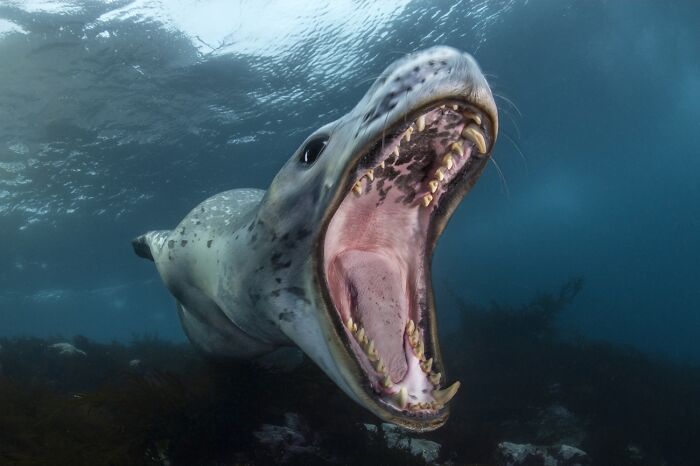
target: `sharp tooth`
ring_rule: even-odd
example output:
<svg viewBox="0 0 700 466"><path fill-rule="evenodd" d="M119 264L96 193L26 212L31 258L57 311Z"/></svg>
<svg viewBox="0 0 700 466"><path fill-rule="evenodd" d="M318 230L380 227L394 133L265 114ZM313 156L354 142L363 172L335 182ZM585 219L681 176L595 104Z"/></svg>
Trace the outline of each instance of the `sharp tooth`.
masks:
<svg viewBox="0 0 700 466"><path fill-rule="evenodd" d="M439 181L443 181L444 177L444 169L443 167L439 167L436 171L435 173L436 177Z"/></svg>
<svg viewBox="0 0 700 466"><path fill-rule="evenodd" d="M363 327L361 327L357 333L356 336L356 340L357 338L358 342L362 343L365 336L365 331Z"/></svg>
<svg viewBox="0 0 700 466"><path fill-rule="evenodd" d="M382 381L382 385L386 388L391 388L393 385L393 383L389 375L386 375Z"/></svg>
<svg viewBox="0 0 700 466"><path fill-rule="evenodd" d="M432 394L436 401L441 404L447 404L454 396L457 392L460 386L460 382L458 380L449 387L445 389L441 390L434 390Z"/></svg>
<svg viewBox="0 0 700 466"><path fill-rule="evenodd" d="M461 157L465 156L464 155L464 150L462 144L458 141L459 142L454 142L450 145L450 149Z"/></svg>
<svg viewBox="0 0 700 466"><path fill-rule="evenodd" d="M478 115L474 113L468 111L464 111L466 112L463 112L463 116L468 120L470 120L474 121L477 125L481 125L481 117Z"/></svg>
<svg viewBox="0 0 700 466"><path fill-rule="evenodd" d="M385 168L385 163L386 162L382 161L379 166L383 169Z"/></svg>
<svg viewBox="0 0 700 466"><path fill-rule="evenodd" d="M400 408L404 409L407 407L408 401L408 394L407 389L406 387L402 387L397 395L397 401Z"/></svg>
<svg viewBox="0 0 700 466"><path fill-rule="evenodd" d="M429 376L429 378L432 384L436 386L439 385L441 377L441 373L439 372L435 373L431 373Z"/></svg>
<svg viewBox="0 0 700 466"><path fill-rule="evenodd" d="M420 365L423 371L427 374L429 374L431 370L433 362L433 358L431 358L426 361L421 363Z"/></svg>
<svg viewBox="0 0 700 466"><path fill-rule="evenodd" d="M448 170L452 168L454 163L454 159L449 153L445 155L443 159L443 166L445 166Z"/></svg>
<svg viewBox="0 0 700 466"><path fill-rule="evenodd" d="M367 353L369 354L373 354L375 351L375 347L374 340L370 340L367 349Z"/></svg>
<svg viewBox="0 0 700 466"><path fill-rule="evenodd" d="M362 193L362 185L361 181L356 181L354 185L353 186L352 191L358 196L360 196Z"/></svg>
<svg viewBox="0 0 700 466"><path fill-rule="evenodd" d="M395 147L393 151L394 155L398 158L400 154L399 151L399 147L398 145L396 146Z"/></svg>
<svg viewBox="0 0 700 466"><path fill-rule="evenodd" d="M409 336L413 335L414 332L416 327L414 322L412 319L408 319L410 320L407 323L407 332Z"/></svg>
<svg viewBox="0 0 700 466"><path fill-rule="evenodd" d="M412 127L409 127L407 131L405 132L404 137L406 141L406 142L410 142L412 131Z"/></svg>
<svg viewBox="0 0 700 466"><path fill-rule="evenodd" d="M422 198L423 202L423 205L426 207L430 204L433 199L433 197L431 194L427 194Z"/></svg>
<svg viewBox="0 0 700 466"><path fill-rule="evenodd" d="M353 325L352 329L353 333L357 333L358 328L356 323L353 323Z"/></svg>
<svg viewBox="0 0 700 466"><path fill-rule="evenodd" d="M348 318L345 323L348 329L352 330L353 326L353 321L351 317L348 317Z"/></svg>
<svg viewBox="0 0 700 466"><path fill-rule="evenodd" d="M486 154L486 145L484 136L476 125L471 124L462 130L462 137L466 138L473 142L481 154Z"/></svg>
<svg viewBox="0 0 700 466"><path fill-rule="evenodd" d="M369 169L366 174L367 178L371 181L373 181L374 177L373 173L373 169Z"/></svg>
<svg viewBox="0 0 700 466"><path fill-rule="evenodd" d="M439 182L436 180L431 180L428 184L431 193L435 193L439 185Z"/></svg>
<svg viewBox="0 0 700 466"><path fill-rule="evenodd" d="M421 132L425 129L425 117L426 116L422 115L417 119L416 126L418 131Z"/></svg>
<svg viewBox="0 0 700 466"><path fill-rule="evenodd" d="M382 358L380 357L375 363L375 369L381 374L386 374L386 367L384 362Z"/></svg>
<svg viewBox="0 0 700 466"><path fill-rule="evenodd" d="M454 104L453 103L452 108L455 111L459 110L458 109L458 105Z"/></svg>
<svg viewBox="0 0 700 466"><path fill-rule="evenodd" d="M417 344L415 349L416 353L416 355L422 362L425 358L424 351L424 344L422 340L419 340Z"/></svg>

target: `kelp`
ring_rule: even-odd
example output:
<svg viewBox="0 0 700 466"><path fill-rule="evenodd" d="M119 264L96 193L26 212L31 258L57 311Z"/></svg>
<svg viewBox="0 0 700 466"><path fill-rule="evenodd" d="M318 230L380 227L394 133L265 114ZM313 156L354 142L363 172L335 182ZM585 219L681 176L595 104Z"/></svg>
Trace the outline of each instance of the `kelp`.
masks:
<svg viewBox="0 0 700 466"><path fill-rule="evenodd" d="M381 436L368 435L363 425L380 421L351 401L308 359L292 372L277 372L251 364L205 358L187 344L163 341L146 335L128 344L95 342L79 335L70 341L86 355L62 355L50 345L66 339L0 338L0 465L163 465L306 464L423 464L423 460L402 450L388 449ZM463 386L452 404L452 416L444 428L420 436L442 444L441 461L450 460L457 464L493 464L499 441L541 444L574 443L589 454L593 464L637 465L696 464L695 440L700 428L700 368L652 358L632 349L583 339L570 340L559 335L558 322L584 284L579 278L563 285L556 293L539 293L532 301L519 307L493 303L486 310L455 298L454 305L462 320L441 336L449 380L460 380ZM294 455L262 446L254 434L263 424L282 425L288 412L298 413L307 425L313 446Z"/></svg>

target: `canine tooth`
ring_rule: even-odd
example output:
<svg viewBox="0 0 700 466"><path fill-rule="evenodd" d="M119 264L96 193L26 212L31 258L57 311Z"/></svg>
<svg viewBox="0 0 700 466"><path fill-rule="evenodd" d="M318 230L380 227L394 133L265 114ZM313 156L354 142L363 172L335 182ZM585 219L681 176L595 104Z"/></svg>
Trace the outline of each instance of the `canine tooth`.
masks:
<svg viewBox="0 0 700 466"><path fill-rule="evenodd" d="M422 115L417 119L416 126L418 131L421 132L425 129L425 117L426 116Z"/></svg>
<svg viewBox="0 0 700 466"><path fill-rule="evenodd" d="M393 387L393 383L389 375L386 375L382 381L382 386L386 387L384 388L389 388Z"/></svg>
<svg viewBox="0 0 700 466"><path fill-rule="evenodd" d="M354 185L353 186L352 191L358 196L360 196L362 193L362 185L361 181L356 181Z"/></svg>
<svg viewBox="0 0 700 466"><path fill-rule="evenodd" d="M453 158L450 154L446 154L443 159L443 166L445 166L448 170L452 168L454 163L454 159Z"/></svg>
<svg viewBox="0 0 700 466"><path fill-rule="evenodd" d="M374 177L373 173L373 169L369 169L366 174L367 178L371 181L373 181Z"/></svg>
<svg viewBox="0 0 700 466"><path fill-rule="evenodd" d="M440 384L439 383L441 378L441 373L439 372L435 373L431 373L429 376L430 382L434 385L436 386Z"/></svg>
<svg viewBox="0 0 700 466"><path fill-rule="evenodd" d="M441 390L434 390L432 394L436 401L444 405L448 403L454 396L457 392L461 385L458 380L449 387L445 389Z"/></svg>
<svg viewBox="0 0 700 466"><path fill-rule="evenodd" d="M406 409L408 402L408 394L407 389L406 387L402 387L399 392L397 396L397 401L399 405L402 409Z"/></svg>
<svg viewBox="0 0 700 466"><path fill-rule="evenodd" d="M481 117L473 112L465 111L464 113L463 111L463 115L466 119L474 121L477 125L481 125Z"/></svg>
<svg viewBox="0 0 700 466"><path fill-rule="evenodd" d="M439 185L439 182L436 180L431 180L428 184L431 193L435 193Z"/></svg>
<svg viewBox="0 0 700 466"><path fill-rule="evenodd" d="M486 145L484 136L476 125L471 124L462 130L462 137L468 139L474 143L481 154L486 154Z"/></svg>
<svg viewBox="0 0 700 466"><path fill-rule="evenodd" d="M363 327L361 327L358 331L356 335L356 340L357 338L358 342L362 343L365 336L365 331Z"/></svg>
<svg viewBox="0 0 700 466"><path fill-rule="evenodd" d="M431 372L433 362L433 358L429 358L428 360L420 363L421 368L427 375Z"/></svg>
<svg viewBox="0 0 700 466"><path fill-rule="evenodd" d="M439 181L443 181L444 177L444 168L439 166L435 173L436 177Z"/></svg>
<svg viewBox="0 0 700 466"><path fill-rule="evenodd" d="M413 335L414 332L416 327L414 322L412 319L409 319L408 323L407 321L407 332L409 335L409 336Z"/></svg>
<svg viewBox="0 0 700 466"><path fill-rule="evenodd" d="M462 145L461 142L454 142L450 145L450 149L461 157L465 156L464 155L464 150Z"/></svg>
<svg viewBox="0 0 700 466"><path fill-rule="evenodd" d="M427 194L422 198L423 202L423 205L426 207L430 204L433 199L433 197L431 194Z"/></svg>

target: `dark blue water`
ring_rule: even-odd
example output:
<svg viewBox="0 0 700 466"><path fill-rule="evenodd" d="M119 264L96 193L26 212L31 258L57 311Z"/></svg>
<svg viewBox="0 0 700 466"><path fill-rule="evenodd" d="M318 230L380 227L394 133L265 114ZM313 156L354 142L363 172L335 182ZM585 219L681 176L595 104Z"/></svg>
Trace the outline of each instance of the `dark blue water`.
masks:
<svg viewBox="0 0 700 466"><path fill-rule="evenodd" d="M497 94L503 129L495 151L495 161L455 214L435 253L434 279L442 324L454 321L454 293L471 303L522 303L543 290L555 290L571 277L584 277L584 288L560 322L566 331L684 360L700 361L697 337L700 326L700 182L700 8L695 2L543 0L539 1L383 2L175 2L171 1L0 1L0 336L82 334L97 340L126 339L145 333L184 340L171 299L151 264L134 257L128 240L148 230L173 227L196 203L217 192L238 187L264 187L311 130L349 111L385 66L403 54L437 44L449 44L475 55Z"/></svg>

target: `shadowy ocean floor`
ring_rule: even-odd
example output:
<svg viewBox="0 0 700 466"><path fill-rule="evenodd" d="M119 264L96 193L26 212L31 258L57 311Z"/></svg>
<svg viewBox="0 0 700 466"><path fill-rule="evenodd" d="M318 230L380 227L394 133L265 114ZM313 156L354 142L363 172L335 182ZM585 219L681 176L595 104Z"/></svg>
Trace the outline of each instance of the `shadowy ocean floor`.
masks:
<svg viewBox="0 0 700 466"><path fill-rule="evenodd" d="M140 338L129 344L99 344L80 336L70 339L0 338L0 465L150 465L367 464L592 465L697 465L700 460L700 368L682 366L645 356L633 350L584 340L564 341L557 333L556 320L581 288L580 280L567 283L558 293L542 294L520 309L494 305L489 309L478 309L455 300L461 308L462 326L443 335L442 342L450 379L463 381L446 427L424 435L408 434L379 421L350 400L308 360L290 373L279 373L251 365L203 359L188 344L175 344L153 338Z"/></svg>

